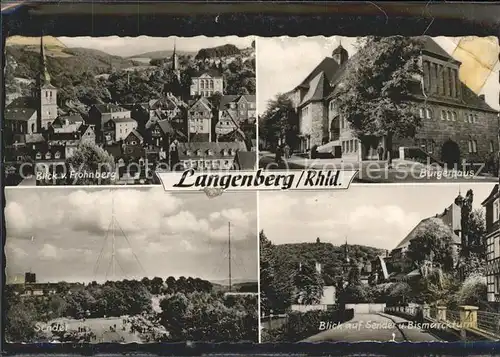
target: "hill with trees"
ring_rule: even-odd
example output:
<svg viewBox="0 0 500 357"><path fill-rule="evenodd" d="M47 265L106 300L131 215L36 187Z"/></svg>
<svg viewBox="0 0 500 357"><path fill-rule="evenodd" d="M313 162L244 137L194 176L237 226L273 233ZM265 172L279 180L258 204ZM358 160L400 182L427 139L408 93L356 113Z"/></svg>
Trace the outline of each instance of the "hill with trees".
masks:
<svg viewBox="0 0 500 357"><path fill-rule="evenodd" d="M290 269L296 269L301 264L313 264L317 262L322 264L322 276L326 285L333 285L335 278L342 270L345 246L336 246L330 243L315 242L317 243L303 243L276 245L274 246L276 257L280 261L280 265L286 266ZM355 265L367 264L378 256L386 253L382 249L359 245L348 245L347 246L350 261Z"/></svg>
<svg viewBox="0 0 500 357"><path fill-rule="evenodd" d="M234 45L230 44L209 48L200 49L194 59L201 59L214 58L230 56L235 55L239 55L242 51Z"/></svg>

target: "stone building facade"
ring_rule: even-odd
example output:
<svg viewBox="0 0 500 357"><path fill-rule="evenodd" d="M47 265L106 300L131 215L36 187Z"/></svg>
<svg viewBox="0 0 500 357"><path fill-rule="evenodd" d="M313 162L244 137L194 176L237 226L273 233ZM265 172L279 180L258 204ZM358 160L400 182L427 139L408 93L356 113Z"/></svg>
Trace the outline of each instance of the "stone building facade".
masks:
<svg viewBox="0 0 500 357"><path fill-rule="evenodd" d="M386 148L385 138L381 137L361 142L349 127L349 123L342 116L336 102L336 90L343 85L342 80L344 69L349 57L346 51L341 45L333 51L332 56L324 59L303 82L288 94L299 116L299 142L294 149L307 153L314 145L331 152L334 156L356 161L363 160L378 159L377 147L382 146L385 154L390 152L392 158L414 159L408 153L414 151L422 152L436 160L455 164L463 161L472 162L487 162L499 149L498 144L499 114L485 102L484 96L480 96L471 91L459 78L460 63L447 54L434 40L428 37L422 37L422 54L420 60L423 72L422 78L415 78L412 95L415 113L421 117L421 125L418 129L414 138L394 138L392 148Z"/></svg>
<svg viewBox="0 0 500 357"><path fill-rule="evenodd" d="M487 230L486 243L487 247L486 252L487 263L486 268L487 290L487 302L495 306L498 311L500 311L500 197L498 185L495 185L489 196L481 203L486 210L486 232Z"/></svg>

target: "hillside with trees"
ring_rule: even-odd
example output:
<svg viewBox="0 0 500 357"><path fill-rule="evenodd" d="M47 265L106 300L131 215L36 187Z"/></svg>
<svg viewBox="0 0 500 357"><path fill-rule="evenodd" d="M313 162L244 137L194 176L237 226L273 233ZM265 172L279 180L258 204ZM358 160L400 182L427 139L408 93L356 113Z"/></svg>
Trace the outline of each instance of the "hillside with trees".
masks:
<svg viewBox="0 0 500 357"><path fill-rule="evenodd" d="M338 285L338 276L341 276L345 246L335 246L330 243L321 243L319 239L312 243L306 243L275 245L266 236L262 230L260 236L260 276L261 310L268 314L271 310L275 313L282 313L287 311L291 304L298 303L317 303L321 297L323 285ZM366 264L384 252L379 249L357 245L348 245L349 257L352 264ZM315 270L315 261L322 264L321 274L317 274Z"/></svg>
<svg viewBox="0 0 500 357"><path fill-rule="evenodd" d="M191 56L180 56L181 75L179 83L166 64L170 59L158 59L146 66L138 62L117 56L113 56L99 50L80 48L59 48L46 57L46 65L54 86L58 88L58 103L61 108L74 107L88 108L91 104L102 103L112 103L129 104L148 101L158 97L164 92L168 91L176 93L185 99L189 98L191 78L201 71L216 70L224 77L225 94L255 94L255 58L251 57L238 56L230 62L215 63L215 61L196 60ZM34 84L39 75L40 67L40 54L29 47L15 45L6 47L6 86L11 94L15 92L28 96L30 91L26 83ZM232 52L228 50L219 50L220 54Z"/></svg>
<svg viewBox="0 0 500 357"><path fill-rule="evenodd" d="M206 48L200 49L194 59L199 59L216 58L237 55L242 52L234 45L230 44L219 46L211 48Z"/></svg>

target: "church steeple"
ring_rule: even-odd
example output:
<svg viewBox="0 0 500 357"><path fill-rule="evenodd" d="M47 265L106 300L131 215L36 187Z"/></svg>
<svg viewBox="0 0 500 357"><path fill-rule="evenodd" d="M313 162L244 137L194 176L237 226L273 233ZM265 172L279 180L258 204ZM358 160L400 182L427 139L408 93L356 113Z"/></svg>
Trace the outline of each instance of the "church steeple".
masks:
<svg viewBox="0 0 500 357"><path fill-rule="evenodd" d="M172 64L171 68L177 79L180 83L180 76L179 59L176 50L176 39L174 39L174 45L172 57Z"/></svg>
<svg viewBox="0 0 500 357"><path fill-rule="evenodd" d="M347 51L342 45L340 39L339 44L333 51L332 54L332 58L340 65L342 65L348 60L349 56Z"/></svg>
<svg viewBox="0 0 500 357"><path fill-rule="evenodd" d="M47 69L46 62L45 49L43 40L44 36L42 35L40 38L40 62L41 66L40 77L40 82L41 86L47 85L51 85L50 84L51 79Z"/></svg>

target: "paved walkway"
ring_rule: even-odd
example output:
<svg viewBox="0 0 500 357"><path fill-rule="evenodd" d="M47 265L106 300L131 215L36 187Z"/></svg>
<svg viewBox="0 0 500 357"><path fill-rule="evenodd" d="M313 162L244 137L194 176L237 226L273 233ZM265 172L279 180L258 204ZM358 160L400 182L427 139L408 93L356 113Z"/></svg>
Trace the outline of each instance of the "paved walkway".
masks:
<svg viewBox="0 0 500 357"><path fill-rule="evenodd" d="M426 166L420 163L410 161L395 159L391 169L387 168L387 162L378 160L362 161L351 161L338 158L326 159L311 159L294 156L279 165L275 163L275 155L267 152L260 152L259 168L271 170L304 169L330 169L359 170L358 175L354 178L354 182L363 183L380 183L403 182L468 182L472 181L489 182L497 182L499 179L488 175L482 175L474 176L469 173L465 176L460 176L456 177L452 176L445 177L441 174L426 171Z"/></svg>
<svg viewBox="0 0 500 357"><path fill-rule="evenodd" d="M318 333L301 342L400 342L408 341L409 342L426 342L439 341L436 337L425 331L417 329L401 328L397 326L397 323L409 322L407 320L400 318L393 319L392 316L374 313L356 314L353 319L338 326Z"/></svg>

